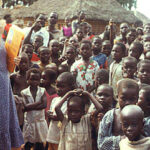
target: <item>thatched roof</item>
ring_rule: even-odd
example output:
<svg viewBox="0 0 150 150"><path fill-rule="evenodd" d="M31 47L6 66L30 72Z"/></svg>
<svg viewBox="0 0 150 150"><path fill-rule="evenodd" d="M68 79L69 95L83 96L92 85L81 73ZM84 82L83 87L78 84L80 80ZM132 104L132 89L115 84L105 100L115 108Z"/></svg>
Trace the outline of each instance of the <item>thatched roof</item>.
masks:
<svg viewBox="0 0 150 150"><path fill-rule="evenodd" d="M41 13L49 14L53 11L56 11L59 15L59 19L64 19L66 15L67 16L71 16L75 15L81 10L85 12L86 16L87 19L94 20L102 20L107 21L111 18L116 22L123 22L125 21L131 23L135 22L137 19L133 14L125 9L115 0L38 0L38 1L34 3L34 4L27 8L26 7L19 9L13 10L12 13L16 18L21 17L35 17L36 14Z"/></svg>

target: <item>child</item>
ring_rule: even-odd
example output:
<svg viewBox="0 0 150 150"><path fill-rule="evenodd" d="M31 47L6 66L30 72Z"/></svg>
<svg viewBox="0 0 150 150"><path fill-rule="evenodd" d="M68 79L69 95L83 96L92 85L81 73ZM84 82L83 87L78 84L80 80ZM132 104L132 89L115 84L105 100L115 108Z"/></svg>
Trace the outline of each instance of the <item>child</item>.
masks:
<svg viewBox="0 0 150 150"><path fill-rule="evenodd" d="M72 65L75 61L76 53L76 48L74 46L70 45L69 44L66 48L65 55L66 60L63 62L62 63L63 65L67 65L68 67L69 72Z"/></svg>
<svg viewBox="0 0 150 150"><path fill-rule="evenodd" d="M48 130L47 121L46 123L45 117L45 113L44 109L45 109L47 105L46 100L45 89L40 87L39 87L41 75L40 70L35 68L33 68L28 71L26 76L29 87L23 90L21 93L24 99L24 109L25 113L24 118L25 116L23 128L23 133L25 145L25 150L30 150L33 146L35 150L36 149L44 150L43 142L46 142L46 138Z"/></svg>
<svg viewBox="0 0 150 150"><path fill-rule="evenodd" d="M144 31L144 34L150 33L150 23L146 23L144 26L143 33Z"/></svg>
<svg viewBox="0 0 150 150"><path fill-rule="evenodd" d="M133 42L130 46L129 48L128 55L129 56L135 57L137 60L138 63L140 61L140 57L143 52L144 48L143 50L143 44L142 44L139 42Z"/></svg>
<svg viewBox="0 0 150 150"><path fill-rule="evenodd" d="M95 37L93 40L92 45L92 50L93 54L92 59L96 61L98 64L100 68L108 69L107 68L107 60L106 55L101 53L101 49L102 41L99 37Z"/></svg>
<svg viewBox="0 0 150 150"><path fill-rule="evenodd" d="M150 42L150 33L146 33L148 34L144 34L142 37L143 41L142 39L143 44L146 42Z"/></svg>
<svg viewBox="0 0 150 150"><path fill-rule="evenodd" d="M79 27L80 28L77 28L76 32L73 37L75 37L78 42L80 43L84 37L84 35L83 28Z"/></svg>
<svg viewBox="0 0 150 150"><path fill-rule="evenodd" d="M76 83L74 77L71 73L67 72L63 72L65 73L60 74L57 79L56 81L56 85L57 95L58 93L59 97L55 98L52 100L50 110L48 114L49 119L51 119L50 126L49 124L49 129L47 137L47 141L49 146L49 150L57 150L58 148L59 140L60 136L60 132L58 126L58 120L56 116L55 110L55 106L59 103L62 97L68 92L75 89L76 85L75 85ZM64 112L62 113L66 113L67 105L67 103L64 103L61 109Z"/></svg>
<svg viewBox="0 0 150 150"><path fill-rule="evenodd" d="M144 59L146 60L142 60L138 63L137 68L137 72L138 70L137 76L139 80L138 85L139 83L140 88L141 87L147 84L150 85L150 68L149 70L150 66L150 60Z"/></svg>
<svg viewBox="0 0 150 150"><path fill-rule="evenodd" d="M38 49L39 53L40 61L38 64L40 68L41 72L46 68L44 67L50 63L50 51L48 47L42 46Z"/></svg>
<svg viewBox="0 0 150 150"><path fill-rule="evenodd" d="M147 52L150 52L150 42L145 42L144 45L144 50L143 55L144 53L144 59L145 57Z"/></svg>
<svg viewBox="0 0 150 150"><path fill-rule="evenodd" d="M65 17L65 27L64 25L62 29L63 35L64 36L68 38L70 38L72 35L72 29L70 21L70 18L69 17Z"/></svg>
<svg viewBox="0 0 150 150"><path fill-rule="evenodd" d="M89 91L93 88L95 75L96 72L99 68L98 63L95 61L91 59L90 58L92 53L91 50L91 46L92 46L90 41L85 40L81 42L80 49L80 54L82 57L81 59L76 61L72 66L71 68L71 72L73 73L76 78L77 86L82 89Z"/></svg>
<svg viewBox="0 0 150 150"><path fill-rule="evenodd" d="M23 129L24 115L23 110L24 106L23 108L23 102L21 96L21 91L26 88L28 87L27 82L27 80L25 80L26 76L26 71L28 70L29 66L29 60L27 54L23 52L24 53L21 53L19 66L18 67L19 70L16 72L10 75L11 84L13 91L13 92L15 99L16 106L18 117L20 128Z"/></svg>
<svg viewBox="0 0 150 150"><path fill-rule="evenodd" d="M50 46L51 58L51 62L56 64L57 65L61 64L60 63L58 59L59 59L59 44L58 40L51 40L50 42Z"/></svg>
<svg viewBox="0 0 150 150"><path fill-rule="evenodd" d="M121 110L121 115L122 129L126 137L126 138L121 140L119 144L120 148L120 150L149 150L150 148L150 137L145 137L142 135L143 127L143 122L144 114L140 107L139 107L135 105L129 105L125 107L124 107L122 111Z"/></svg>
<svg viewBox="0 0 150 150"><path fill-rule="evenodd" d="M113 61L113 59L111 53L112 48L111 44L109 40L106 40L102 42L102 51L101 52L106 55L107 59L108 67L110 67L110 65Z"/></svg>
<svg viewBox="0 0 150 150"><path fill-rule="evenodd" d="M121 128L121 124L120 115L122 109L127 105L132 104L136 104L138 100L139 87L137 83L134 80L130 79L122 79L118 84L117 88L118 94L118 100L120 108L118 109L115 108L107 112L100 123L99 128L97 144L98 142L98 149L103 150L119 150L119 143L122 138L124 138L123 133Z"/></svg>
<svg viewBox="0 0 150 150"><path fill-rule="evenodd" d="M122 64L122 68L123 78L126 78L135 79L135 74L137 70L137 62L136 58L128 56L128 57L123 58Z"/></svg>
<svg viewBox="0 0 150 150"><path fill-rule="evenodd" d="M45 95L46 93L47 101L47 106L45 110L45 113L47 113L47 112L50 108L51 102L53 98L58 97L57 93L56 95L56 90L54 86L52 85L54 84L57 77L57 73L54 71L50 69L44 69L44 70L41 75L40 86L45 88L46 90ZM46 115L46 119L48 123L49 124L47 116Z"/></svg>
<svg viewBox="0 0 150 150"><path fill-rule="evenodd" d="M69 72L70 71L68 66L66 64L62 64L58 66L58 75L59 75L64 72Z"/></svg>
<svg viewBox="0 0 150 150"><path fill-rule="evenodd" d="M116 86L117 86L117 82L121 79L122 79L122 58L125 57L126 49L125 45L121 43L118 43L114 44L112 51L112 56L114 60L114 62L110 65L109 80L109 86L110 84L113 88L115 97L117 95Z"/></svg>
<svg viewBox="0 0 150 150"><path fill-rule="evenodd" d="M101 105L95 98L91 96L88 92L84 91L81 93L77 93L79 92L75 90L67 93L66 94L59 103L56 107L55 110L58 118L62 123L60 141L59 145L58 150L66 150L83 149L90 150L92 149L91 130L91 123L90 116L89 114L85 114L85 104L88 98L90 99L95 106L98 112L102 110L102 106ZM64 102L66 102L67 100L67 116L64 116L64 115L61 110L61 108Z"/></svg>

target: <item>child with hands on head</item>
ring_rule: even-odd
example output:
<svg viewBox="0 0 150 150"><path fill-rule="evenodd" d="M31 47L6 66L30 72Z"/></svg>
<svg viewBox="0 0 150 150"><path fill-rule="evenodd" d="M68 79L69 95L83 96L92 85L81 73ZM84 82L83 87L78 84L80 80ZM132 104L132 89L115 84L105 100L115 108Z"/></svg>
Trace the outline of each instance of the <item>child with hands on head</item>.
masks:
<svg viewBox="0 0 150 150"><path fill-rule="evenodd" d="M91 123L90 114L85 114L85 104L88 99L90 99L93 103L98 111L100 111L102 110L102 106L101 105L91 94L86 91L79 90L75 90L67 93L65 95L59 103L55 108L55 109L58 119L62 122L61 131L60 141L59 145L58 150L70 150L83 148L82 149L90 150L92 149L91 130ZM67 116L64 116L64 115L61 110L61 108L63 104L66 100L67 102Z"/></svg>
<svg viewBox="0 0 150 150"><path fill-rule="evenodd" d="M120 148L120 150L125 150L123 149L130 150L149 150L150 148L150 137L144 137L143 134L143 129L144 123L143 121L144 117L144 113L140 107L135 105L130 105L126 106L122 109L121 114L122 129L126 137L126 138L121 140L119 144Z"/></svg>

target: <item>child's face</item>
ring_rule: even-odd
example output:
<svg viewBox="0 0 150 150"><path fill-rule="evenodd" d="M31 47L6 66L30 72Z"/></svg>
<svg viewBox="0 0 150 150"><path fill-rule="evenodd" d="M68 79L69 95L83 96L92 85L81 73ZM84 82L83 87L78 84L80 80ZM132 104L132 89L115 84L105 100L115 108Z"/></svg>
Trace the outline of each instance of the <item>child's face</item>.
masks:
<svg viewBox="0 0 150 150"><path fill-rule="evenodd" d="M28 83L31 87L35 87L39 86L40 82L40 74L39 73L35 73L31 72L30 75L29 80L28 78Z"/></svg>
<svg viewBox="0 0 150 150"><path fill-rule="evenodd" d="M53 41L52 43L51 41L50 48L53 54L57 54L59 51L59 42L55 41Z"/></svg>
<svg viewBox="0 0 150 150"><path fill-rule="evenodd" d="M69 85L63 81L65 79L61 78L58 78L56 81L56 86L57 94L60 96L64 96L67 92L71 90Z"/></svg>
<svg viewBox="0 0 150 150"><path fill-rule="evenodd" d="M68 105L68 119L72 121L73 123L77 123L81 121L80 120L82 116L84 111L80 104L81 103L78 103L74 101L70 101Z"/></svg>
<svg viewBox="0 0 150 150"><path fill-rule="evenodd" d="M150 69L150 64L146 63L141 63L140 67L138 69L138 78L139 78L141 83L149 84L150 82L150 71L149 67Z"/></svg>
<svg viewBox="0 0 150 150"><path fill-rule="evenodd" d="M98 52L102 51L101 50L102 43L101 39L95 38L94 39L92 43L92 50Z"/></svg>
<svg viewBox="0 0 150 150"><path fill-rule="evenodd" d="M44 49L40 51L40 59L42 63L49 63L50 57L50 50L48 49Z"/></svg>
<svg viewBox="0 0 150 150"><path fill-rule="evenodd" d="M73 46L78 47L78 43L76 39L73 37L72 36L69 40L69 44L72 44Z"/></svg>
<svg viewBox="0 0 150 150"><path fill-rule="evenodd" d="M80 29L81 30L77 30L76 33L77 37L82 39L84 36L84 34L82 30Z"/></svg>
<svg viewBox="0 0 150 150"><path fill-rule="evenodd" d="M111 54L111 50L112 48L110 43L104 42L103 41L102 48L102 53L106 55L107 57Z"/></svg>
<svg viewBox="0 0 150 150"><path fill-rule="evenodd" d="M55 13L51 13L49 19L49 23L52 24L56 24L58 19L58 15Z"/></svg>
<svg viewBox="0 0 150 150"><path fill-rule="evenodd" d="M138 93L137 89L133 88L124 88L124 87L119 91L118 92L118 100L120 108L121 109L127 105L136 104L138 100Z"/></svg>
<svg viewBox="0 0 150 150"><path fill-rule="evenodd" d="M25 46L24 51L28 56L29 60L31 60L33 52L33 48L31 48L27 46Z"/></svg>
<svg viewBox="0 0 150 150"><path fill-rule="evenodd" d="M149 51L150 53L150 42L145 42L144 45L144 55Z"/></svg>
<svg viewBox="0 0 150 150"><path fill-rule="evenodd" d="M133 57L137 59L138 60L139 60L140 54L138 51L138 48L133 44L132 43L129 49L129 53L128 51L129 54L128 55Z"/></svg>
<svg viewBox="0 0 150 150"><path fill-rule="evenodd" d="M75 50L70 47L69 46L66 50L66 59L69 60L74 60L75 58Z"/></svg>
<svg viewBox="0 0 150 150"><path fill-rule="evenodd" d="M136 32L129 32L126 37L129 44L130 44L135 40L137 35Z"/></svg>
<svg viewBox="0 0 150 150"><path fill-rule="evenodd" d="M36 36L33 41L33 46L34 44L35 51L37 51L39 47L43 45L43 42L41 38L37 36Z"/></svg>
<svg viewBox="0 0 150 150"><path fill-rule="evenodd" d="M102 85L103 86L101 86L97 89L96 98L104 108L108 108L107 107L112 105L113 97L113 93L111 89Z"/></svg>
<svg viewBox="0 0 150 150"><path fill-rule="evenodd" d="M143 120L138 115L133 112L134 113L127 114L129 115L125 114L122 114L121 117L122 125L122 129L124 133L128 138L130 141L138 141L140 138L141 132L143 128Z"/></svg>
<svg viewBox="0 0 150 150"><path fill-rule="evenodd" d="M122 66L123 70L122 68L123 72L123 77L126 78L132 78L130 79L134 78L134 74L136 71L137 66L136 68L137 65L136 62L135 62L131 60L125 60L123 63L123 68Z"/></svg>
<svg viewBox="0 0 150 150"><path fill-rule="evenodd" d="M92 53L90 44L86 43L82 43L80 49L80 53L84 60L85 59L89 59L91 57Z"/></svg>
<svg viewBox="0 0 150 150"><path fill-rule="evenodd" d="M40 86L45 87L50 86L51 82L49 76L43 71L41 75Z"/></svg>
<svg viewBox="0 0 150 150"><path fill-rule="evenodd" d="M125 54L123 52L122 48L118 45L114 45L112 49L112 55L113 59L117 62L120 62L124 56Z"/></svg>
<svg viewBox="0 0 150 150"><path fill-rule="evenodd" d="M143 32L144 30L144 33L150 33L150 25L145 25Z"/></svg>
<svg viewBox="0 0 150 150"><path fill-rule="evenodd" d="M121 24L120 28L120 32L123 34L126 34L128 31L128 25L126 23L122 23L124 24Z"/></svg>
<svg viewBox="0 0 150 150"><path fill-rule="evenodd" d="M27 71L29 66L29 63L28 58L24 57L21 57L21 60L19 64L19 70L22 71Z"/></svg>
<svg viewBox="0 0 150 150"><path fill-rule="evenodd" d="M143 43L148 42L150 42L150 34L146 34L148 35L144 35L143 38Z"/></svg>
<svg viewBox="0 0 150 150"><path fill-rule="evenodd" d="M96 88L100 85L105 83L105 79L106 80L104 75L102 75L96 74L95 77L95 86Z"/></svg>

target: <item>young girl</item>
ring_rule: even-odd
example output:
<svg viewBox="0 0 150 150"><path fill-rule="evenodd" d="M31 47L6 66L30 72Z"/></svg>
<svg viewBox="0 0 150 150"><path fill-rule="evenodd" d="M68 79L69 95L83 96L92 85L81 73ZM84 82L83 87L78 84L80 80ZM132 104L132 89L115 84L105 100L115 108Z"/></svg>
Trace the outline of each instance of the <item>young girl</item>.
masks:
<svg viewBox="0 0 150 150"><path fill-rule="evenodd" d="M23 133L25 144L25 150L29 150L33 147L36 149L44 150L43 142L46 142L46 138L48 130L47 121L46 123L45 117L45 113L44 109L46 108L46 100L45 89L40 87L39 88L41 74L39 70L35 68L28 70L27 75L28 76L26 76L29 87L23 90L21 93L24 99L24 109L25 113L24 117Z"/></svg>
<svg viewBox="0 0 150 150"><path fill-rule="evenodd" d="M94 104L97 110L100 111L102 110L102 107L100 103L86 91L80 92L79 92L76 90L75 90L67 93L66 94L55 108L56 113L58 118L62 123L61 132L60 141L59 145L58 150L66 150L83 149L90 150L92 149L91 130L91 123L90 116L88 113L86 116L85 111L85 104L88 99L90 99ZM67 100L67 116L64 116L64 115L61 110L61 107L66 100Z"/></svg>
<svg viewBox="0 0 150 150"><path fill-rule="evenodd" d="M116 97L117 93L116 89L117 83L121 78L122 80L122 58L125 57L126 49L125 45L121 43L116 43L113 47L112 52L112 56L114 60L114 62L110 65L109 80L109 86L110 84L113 88L114 90L114 94Z"/></svg>

